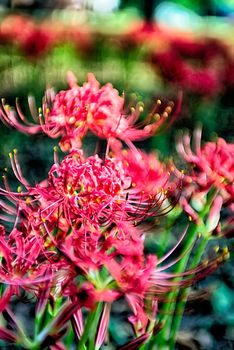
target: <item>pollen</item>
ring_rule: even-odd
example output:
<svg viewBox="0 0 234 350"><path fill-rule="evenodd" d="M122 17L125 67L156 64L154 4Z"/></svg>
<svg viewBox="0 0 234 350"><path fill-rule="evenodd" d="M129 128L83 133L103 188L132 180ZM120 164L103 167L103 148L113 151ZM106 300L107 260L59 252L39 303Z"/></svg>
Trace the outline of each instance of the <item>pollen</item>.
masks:
<svg viewBox="0 0 234 350"><path fill-rule="evenodd" d="M74 124L76 120L74 116L73 116L69 118L69 124Z"/></svg>
<svg viewBox="0 0 234 350"><path fill-rule="evenodd" d="M169 115L172 111L172 107L171 106L167 106L165 109L165 113L166 111Z"/></svg>
<svg viewBox="0 0 234 350"><path fill-rule="evenodd" d="M139 107L143 107L144 109L144 103L141 101L139 101L138 104Z"/></svg>
<svg viewBox="0 0 234 350"><path fill-rule="evenodd" d="M17 191L18 193L22 192L22 187L20 186L18 186Z"/></svg>
<svg viewBox="0 0 234 350"><path fill-rule="evenodd" d="M139 106L139 111L141 114L144 110L143 106Z"/></svg>
<svg viewBox="0 0 234 350"><path fill-rule="evenodd" d="M93 119L93 114L89 111L87 115L87 122L90 122L91 123Z"/></svg>
<svg viewBox="0 0 234 350"><path fill-rule="evenodd" d="M99 205L101 203L101 199L102 198L98 197L97 196L96 201Z"/></svg>
<svg viewBox="0 0 234 350"><path fill-rule="evenodd" d="M157 121L159 121L161 117L159 113L155 113L153 116L153 118Z"/></svg>
<svg viewBox="0 0 234 350"><path fill-rule="evenodd" d="M230 253L228 247L227 246L223 248L223 259L226 260L230 258Z"/></svg>

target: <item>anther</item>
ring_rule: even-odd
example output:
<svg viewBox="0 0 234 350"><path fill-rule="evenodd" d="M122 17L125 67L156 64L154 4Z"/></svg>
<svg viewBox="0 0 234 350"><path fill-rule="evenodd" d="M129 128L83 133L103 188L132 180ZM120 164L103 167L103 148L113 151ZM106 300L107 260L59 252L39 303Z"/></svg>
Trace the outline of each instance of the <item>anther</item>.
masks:
<svg viewBox="0 0 234 350"><path fill-rule="evenodd" d="M172 109L172 107L168 106L165 108L165 113L166 111L169 115L171 113Z"/></svg>
<svg viewBox="0 0 234 350"><path fill-rule="evenodd" d="M228 247L227 246L223 248L223 259L226 260L230 258L230 253Z"/></svg>
<svg viewBox="0 0 234 350"><path fill-rule="evenodd" d="M144 110L143 106L139 106L139 108L138 108L140 113L144 111Z"/></svg>
<svg viewBox="0 0 234 350"><path fill-rule="evenodd" d="M161 120L159 119L161 118L159 113L155 113L153 116L153 118L157 121Z"/></svg>

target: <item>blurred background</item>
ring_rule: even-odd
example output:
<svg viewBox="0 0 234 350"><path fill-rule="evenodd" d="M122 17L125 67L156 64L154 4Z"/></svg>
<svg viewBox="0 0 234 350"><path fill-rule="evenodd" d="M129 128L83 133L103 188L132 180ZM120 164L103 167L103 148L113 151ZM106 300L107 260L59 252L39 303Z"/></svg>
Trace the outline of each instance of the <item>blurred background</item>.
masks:
<svg viewBox="0 0 234 350"><path fill-rule="evenodd" d="M152 109L155 100L159 98L163 101L173 100L176 104L182 95L182 106L179 114L172 126L163 133L137 146L149 149L157 149L163 159L174 155L177 165L181 161L175 157L175 138L178 130L187 128L192 131L200 122L203 126L203 141L212 140L218 135L233 143L234 119L234 0L177 0L173 1L139 0L20 0L0 0L0 97L5 99L7 104L14 106L16 96L24 113L31 119L26 97L33 95L39 108L46 87L53 87L58 90L67 88L66 75L68 70L72 70L76 75L80 84L85 81L88 72L93 72L101 83L111 82L120 92L124 92L128 103L135 99L144 102L146 114ZM177 345L177 349L233 350L234 338L234 272L232 266L233 258L215 273L215 275L199 285L194 291L194 296L188 303ZM44 179L53 161L53 146L58 143L43 135L31 136L23 135L0 124L0 170L2 174L9 165L8 153L16 147L19 151L19 159L25 175L33 184ZM112 324L113 336L119 332L115 333L115 324ZM118 347L118 337L114 341ZM128 335L121 330L123 337Z"/></svg>

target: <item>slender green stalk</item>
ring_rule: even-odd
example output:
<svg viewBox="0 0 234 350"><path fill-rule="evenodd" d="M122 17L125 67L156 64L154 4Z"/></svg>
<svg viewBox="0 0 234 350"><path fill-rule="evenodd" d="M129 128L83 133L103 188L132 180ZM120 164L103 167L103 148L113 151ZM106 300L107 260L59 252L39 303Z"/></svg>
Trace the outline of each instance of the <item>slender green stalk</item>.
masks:
<svg viewBox="0 0 234 350"><path fill-rule="evenodd" d="M103 309L103 303L98 303L98 305L96 309L92 324L92 328L90 330L90 339L89 343L88 350L94 350L95 348L95 340L97 332L98 324L100 319L101 313Z"/></svg>
<svg viewBox="0 0 234 350"><path fill-rule="evenodd" d="M171 331L169 339L169 349L172 350L174 349L174 347L176 339L176 335L180 326L184 311L188 296L191 289L192 288L186 288L181 291L180 296L181 296L180 300L176 305L174 316L173 320L172 321ZM200 245L197 250L192 262L190 266L190 268L195 268L199 263L201 259L204 252L205 246L206 248L207 240L203 239L200 244Z"/></svg>
<svg viewBox="0 0 234 350"><path fill-rule="evenodd" d="M66 336L64 341L67 349L71 349L72 347L72 345L74 341L74 334L70 321L69 323L69 327L68 332Z"/></svg>
<svg viewBox="0 0 234 350"><path fill-rule="evenodd" d="M161 332L150 340L150 346L154 345L157 339L159 349L165 347L165 343L167 343L170 329L171 327L173 315L174 315L176 306L176 300L178 296L179 292L178 288L174 288L169 294L167 303L164 304L162 311L165 315L161 320L164 324L164 326ZM182 259L177 263L176 269L175 273L182 273L185 269L187 265L190 255L189 250L195 242L197 238L197 225L192 223L188 229L188 231L186 234L187 239L186 239L183 250L189 252L184 255ZM179 277L174 280L179 282L180 278Z"/></svg>
<svg viewBox="0 0 234 350"><path fill-rule="evenodd" d="M87 318L85 325L84 331L78 344L77 349L78 350L87 350L86 343L92 331L93 327L93 321L94 323L98 313L100 317L100 315L102 306L101 303L98 303L95 308L94 311L90 312ZM90 346L87 348L90 350ZM93 343L92 339L91 342L92 343ZM93 350L95 348L91 349ZM96 332L95 333L96 335ZM94 336L95 338L95 335Z"/></svg>
<svg viewBox="0 0 234 350"><path fill-rule="evenodd" d="M180 292L180 300L175 305L174 313L173 313L170 330L169 339L169 350L173 350L175 343L177 333L180 326L183 315L184 310L186 303L190 291L190 287L185 289ZM206 227L202 221L210 210L210 207L214 199L217 194L217 190L214 186L209 192L207 196L207 200L205 205L203 209L200 213L199 217L201 221L201 225L203 226L203 238L197 250L189 267L191 269L195 268L199 264L208 240L207 240L206 236L210 234L208 233ZM194 225L195 229L199 230L199 225Z"/></svg>

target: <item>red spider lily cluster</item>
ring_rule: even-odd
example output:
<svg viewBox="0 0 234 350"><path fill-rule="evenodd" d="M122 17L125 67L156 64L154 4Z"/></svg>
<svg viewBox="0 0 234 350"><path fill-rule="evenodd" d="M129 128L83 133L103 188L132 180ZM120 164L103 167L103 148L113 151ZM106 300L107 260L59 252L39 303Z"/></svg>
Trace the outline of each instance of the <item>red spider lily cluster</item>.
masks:
<svg viewBox="0 0 234 350"><path fill-rule="evenodd" d="M54 161L45 180L32 186L25 178L17 158L17 150L10 153L11 166L20 185L15 192L4 175L4 184L0 190L1 198L1 219L12 223L11 229L0 226L0 281L2 285L0 307L6 320L14 324L13 330L0 326L0 338L28 349L66 349L62 340L71 322L79 349L86 349L86 344L93 349L98 350L106 339L112 303L124 296L131 313L129 319L137 338L126 345L122 349L136 349L159 331L161 326L157 319L158 303L165 299L166 294L177 288L185 288L214 269L228 255L227 251L209 262L181 272L172 272L177 263L188 251L167 262L169 258L186 236L186 230L173 248L164 256L160 258L153 254L146 254L144 248L145 236L148 228L153 226L155 218L170 212L180 199L183 176L175 168L171 162L167 164L160 162L155 153L147 154L135 147L132 141L145 139L157 131L173 112L173 104L169 103L161 110L161 101L157 101L153 110L145 120L138 122L143 108L138 104L129 110L124 110L124 99L110 83L101 87L93 75L89 73L87 82L79 86L74 75L68 73L68 90L56 92L50 88L46 93L38 113L33 100L29 100L34 122L30 122L22 113L18 105L15 111L4 103L0 111L2 121L20 131L31 134L42 132L53 138L60 138L59 145L66 154L59 161L58 150L54 149ZM215 143L208 143L201 150L197 140L196 154L193 154L186 138L178 143L178 150L186 162L198 165L189 176L185 175L185 183L199 187L200 191L207 192L214 186L219 189L214 201L221 197L228 204L233 196L233 146L220 139ZM27 337L9 307L12 298L20 298L22 290L35 298L37 326L34 340ZM106 148L104 153L99 152L98 147L94 155L86 156L82 148L87 133L93 133ZM97 328L89 334L93 321ZM216 203L212 206L220 208L222 204Z"/></svg>

